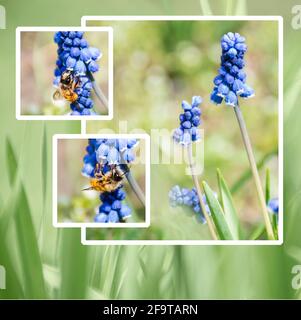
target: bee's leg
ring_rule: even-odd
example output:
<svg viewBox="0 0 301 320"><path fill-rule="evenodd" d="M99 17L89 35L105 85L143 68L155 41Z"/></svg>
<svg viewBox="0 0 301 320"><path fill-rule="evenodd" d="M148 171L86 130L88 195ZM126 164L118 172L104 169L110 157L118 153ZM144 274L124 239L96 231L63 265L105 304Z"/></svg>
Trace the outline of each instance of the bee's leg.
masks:
<svg viewBox="0 0 301 320"><path fill-rule="evenodd" d="M97 162L96 165L94 172L94 176L99 179L102 180L103 180L105 176L106 175L102 172L100 163Z"/></svg>
<svg viewBox="0 0 301 320"><path fill-rule="evenodd" d="M116 171L119 177L123 177L124 176L130 171L130 167L127 165L122 165L122 168L120 165L116 167Z"/></svg>
<svg viewBox="0 0 301 320"><path fill-rule="evenodd" d="M100 165L97 161L94 171L94 176L97 177L101 176L102 174L100 169Z"/></svg>
<svg viewBox="0 0 301 320"><path fill-rule="evenodd" d="M72 84L72 90L74 90L80 86L81 82L79 77L75 77L75 78Z"/></svg>

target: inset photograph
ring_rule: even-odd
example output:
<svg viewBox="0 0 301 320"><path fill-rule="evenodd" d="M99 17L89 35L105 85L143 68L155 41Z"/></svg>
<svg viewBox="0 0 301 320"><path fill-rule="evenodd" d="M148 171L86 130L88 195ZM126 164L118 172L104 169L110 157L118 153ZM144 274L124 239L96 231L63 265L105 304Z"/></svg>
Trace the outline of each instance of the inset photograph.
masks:
<svg viewBox="0 0 301 320"><path fill-rule="evenodd" d="M68 27L17 27L16 33L16 118L22 120L76 120L86 118L93 120L108 120L113 118L113 29L109 27L94 28Z"/></svg>
<svg viewBox="0 0 301 320"><path fill-rule="evenodd" d="M280 245L283 240L283 151L282 58L283 46L281 17L254 17L216 18L190 17L107 17L83 17L82 22L89 26L111 26L114 30L114 47L115 111L118 115L118 122L108 123L107 130L113 130L126 124L133 130L143 129L151 134L152 166L152 222L150 228L142 230L114 230L115 238L109 237L101 230L87 230L87 239L106 244L103 240L122 239L142 241L134 245L158 244L148 240L165 241L161 244L208 244L220 244L227 240L232 244L263 245ZM104 129L97 121L90 121L89 132L97 132Z"/></svg>
<svg viewBox="0 0 301 320"><path fill-rule="evenodd" d="M147 134L133 135L129 134L119 135L107 135L55 135L53 139L53 221L55 227L74 227L89 226L106 228L111 227L123 228L132 227L148 227L150 223L149 208L149 144L149 138Z"/></svg>

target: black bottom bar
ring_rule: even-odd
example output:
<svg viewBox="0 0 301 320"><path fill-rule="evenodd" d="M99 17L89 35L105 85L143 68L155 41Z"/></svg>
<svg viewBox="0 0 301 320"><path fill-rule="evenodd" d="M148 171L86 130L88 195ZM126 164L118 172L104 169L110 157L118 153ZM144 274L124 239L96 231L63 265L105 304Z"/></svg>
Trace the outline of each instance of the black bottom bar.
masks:
<svg viewBox="0 0 301 320"><path fill-rule="evenodd" d="M218 315L225 317L230 314L231 316L238 315L258 316L263 317L265 313L270 317L278 312L280 305L284 306L289 305L290 313L294 307L297 312L300 306L299 301L293 300L241 300L237 301L231 300L150 300L105 300L99 301L93 300L0 300L0 311L2 315L6 314L10 318L14 318L14 316L29 317L32 319L42 319L46 316L55 319L66 319L79 318L92 320L95 319L121 319L119 318L134 319L139 317L150 318L156 318L160 317L168 318L199 319L210 312L211 318ZM240 308L242 313L238 312Z"/></svg>

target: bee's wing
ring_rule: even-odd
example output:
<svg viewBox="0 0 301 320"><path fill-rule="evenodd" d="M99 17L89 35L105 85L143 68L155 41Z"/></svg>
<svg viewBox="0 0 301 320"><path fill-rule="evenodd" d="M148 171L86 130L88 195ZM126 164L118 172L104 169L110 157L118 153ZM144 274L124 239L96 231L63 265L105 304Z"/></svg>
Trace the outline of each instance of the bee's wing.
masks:
<svg viewBox="0 0 301 320"><path fill-rule="evenodd" d="M54 92L53 96L53 100L55 101L59 100L63 100L63 97L60 90L58 89Z"/></svg>

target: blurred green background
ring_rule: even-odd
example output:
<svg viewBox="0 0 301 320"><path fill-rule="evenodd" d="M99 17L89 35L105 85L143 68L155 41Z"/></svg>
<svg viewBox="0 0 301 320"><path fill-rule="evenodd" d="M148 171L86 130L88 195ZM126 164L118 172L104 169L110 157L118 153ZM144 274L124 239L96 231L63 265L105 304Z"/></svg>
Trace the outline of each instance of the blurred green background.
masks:
<svg viewBox="0 0 301 320"><path fill-rule="evenodd" d="M7 11L7 30L0 30L0 35L3 46L0 54L1 80L1 104L3 113L0 129L1 149L0 164L3 172L1 180L0 264L5 266L7 277L6 290L0 290L1 298L91 298L95 299L118 298L240 298L298 298L301 292L291 289L292 267L301 261L300 210L300 173L298 169L301 155L299 145L299 124L301 117L299 103L301 69L296 62L300 54L299 40L301 31L295 30L291 27L293 1L212 1L208 2L193 0L183 1L127 1L113 0L109 2L93 0L77 4L72 1L52 1L47 3L33 0L17 1L0 1ZM177 15L213 14L284 15L284 54L285 60L284 77L285 147L284 198L284 245L279 247L259 246L233 246L229 247L213 246L184 247L176 246L152 247L85 247L80 244L80 230L60 230L52 228L51 205L51 136L56 133L79 133L81 124L73 122L24 122L15 120L15 60L15 28L19 25L78 25L82 15L113 15L122 14ZM245 108L251 109L254 99L246 102ZM226 114L225 109L209 112L217 112ZM232 178L225 172L227 180Z"/></svg>
<svg viewBox="0 0 301 320"><path fill-rule="evenodd" d="M54 78L54 71L56 66L57 54L57 45L53 40L55 32L36 32L22 31L21 36L21 115L67 115L70 111L69 103L63 101L53 102L53 95L56 90L52 82ZM96 47L102 52L102 56L97 62L100 67L100 71L94 74L95 79L107 98L108 94L108 32L85 32L85 38L91 47ZM94 108L95 112L100 113L102 106L96 101ZM95 101L94 93L91 98Z"/></svg>

